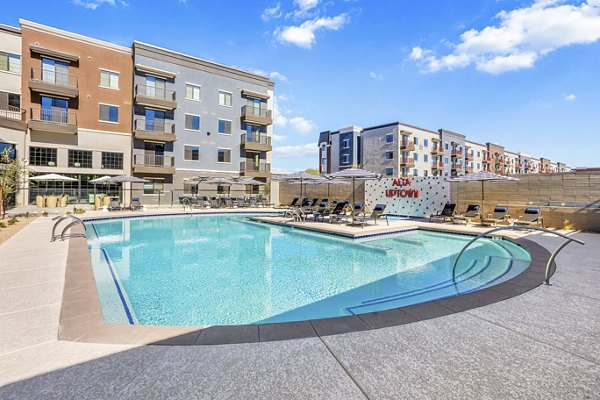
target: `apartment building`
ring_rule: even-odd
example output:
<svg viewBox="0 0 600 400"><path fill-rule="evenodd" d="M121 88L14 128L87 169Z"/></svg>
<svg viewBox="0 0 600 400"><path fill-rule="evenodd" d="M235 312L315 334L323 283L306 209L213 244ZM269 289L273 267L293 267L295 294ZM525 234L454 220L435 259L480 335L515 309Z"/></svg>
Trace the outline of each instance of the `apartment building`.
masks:
<svg viewBox="0 0 600 400"><path fill-rule="evenodd" d="M21 108L25 110L27 125L26 156L34 173L58 173L77 179L77 191L89 190L88 181L98 176L130 173L132 103L132 49L20 19L22 45L21 68ZM30 197L35 196L35 190L30 190Z"/></svg>
<svg viewBox="0 0 600 400"><path fill-rule="evenodd" d="M566 172L571 169L563 163L553 163L547 159L535 159L525 154L508 151L503 146L493 143L480 144L467 139L465 135L445 129L434 131L400 122L392 123L365 128L352 126L335 131L324 131L319 134L319 169L323 175L354 167L362 168L388 176L457 176L482 171L504 174Z"/></svg>
<svg viewBox="0 0 600 400"><path fill-rule="evenodd" d="M134 75L133 156L133 174L149 181L145 186L145 193L149 194L164 190L194 190L188 179L199 176L246 176L265 181L270 177L271 169L272 107L274 83L265 77L136 41L133 45Z"/></svg>
<svg viewBox="0 0 600 400"><path fill-rule="evenodd" d="M8 151L11 158L20 157L25 156L26 149L25 144L26 121L25 110L21 108L21 34L20 29L2 25L0 25L0 152ZM24 201L21 198L19 202Z"/></svg>

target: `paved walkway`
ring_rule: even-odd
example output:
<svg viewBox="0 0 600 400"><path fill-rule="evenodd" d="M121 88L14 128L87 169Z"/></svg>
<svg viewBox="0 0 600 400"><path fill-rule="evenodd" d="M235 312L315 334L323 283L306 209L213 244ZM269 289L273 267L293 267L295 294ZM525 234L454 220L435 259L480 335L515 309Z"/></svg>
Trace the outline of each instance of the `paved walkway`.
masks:
<svg viewBox="0 0 600 400"><path fill-rule="evenodd" d="M56 341L68 242L49 243L50 218L38 218L0 248L0 399L95 399L166 398L305 399L309 398L352 399L525 399L599 399L600 393L600 235L584 234L575 235L588 243L584 246L569 245L557 259L558 269L551 287L542 286L518 297L465 312L400 326L321 338L233 345L180 347L172 346L127 346ZM557 239L542 233L528 237L551 249L561 242Z"/></svg>

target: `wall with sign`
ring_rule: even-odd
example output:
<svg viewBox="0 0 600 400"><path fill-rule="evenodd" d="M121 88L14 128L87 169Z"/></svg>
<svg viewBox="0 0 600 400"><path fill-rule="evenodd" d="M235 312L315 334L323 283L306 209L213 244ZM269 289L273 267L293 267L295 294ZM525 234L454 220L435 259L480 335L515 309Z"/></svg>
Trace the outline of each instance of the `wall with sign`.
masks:
<svg viewBox="0 0 600 400"><path fill-rule="evenodd" d="M445 204L450 201L450 184L446 181L444 177L413 177L409 178L383 178L380 180L365 181L365 200L367 209L372 211L376 204L387 204L385 213L415 217L427 217L431 214L442 210Z"/></svg>

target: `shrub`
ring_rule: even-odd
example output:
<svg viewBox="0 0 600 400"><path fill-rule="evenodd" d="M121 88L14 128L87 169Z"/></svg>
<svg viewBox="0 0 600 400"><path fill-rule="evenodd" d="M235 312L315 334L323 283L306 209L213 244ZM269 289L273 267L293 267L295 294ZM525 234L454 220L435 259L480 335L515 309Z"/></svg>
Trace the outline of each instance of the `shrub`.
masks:
<svg viewBox="0 0 600 400"><path fill-rule="evenodd" d="M48 216L48 212L44 212L43 211L42 216L47 217Z"/></svg>
<svg viewBox="0 0 600 400"><path fill-rule="evenodd" d="M17 218L13 216L14 217L12 217L7 221L9 225L12 225L19 221L18 220Z"/></svg>
<svg viewBox="0 0 600 400"><path fill-rule="evenodd" d="M0 222L0 228L6 228L6 224L4 222Z"/></svg>

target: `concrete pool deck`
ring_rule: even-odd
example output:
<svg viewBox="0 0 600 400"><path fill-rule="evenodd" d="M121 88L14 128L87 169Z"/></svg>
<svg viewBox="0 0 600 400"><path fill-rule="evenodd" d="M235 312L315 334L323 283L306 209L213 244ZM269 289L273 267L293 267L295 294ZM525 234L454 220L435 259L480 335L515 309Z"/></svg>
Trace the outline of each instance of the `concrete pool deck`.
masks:
<svg viewBox="0 0 600 400"><path fill-rule="evenodd" d="M282 341L212 346L140 346L87 343L57 340L69 241L49 243L50 218L37 218L0 248L0 398L300 398L526 398L595 399L600 393L600 235L579 233L574 236L586 241L586 246L570 245L559 255L552 287L540 286L522 295L480 308L403 325L346 334ZM546 234L528 234L527 238L552 251L562 240Z"/></svg>

